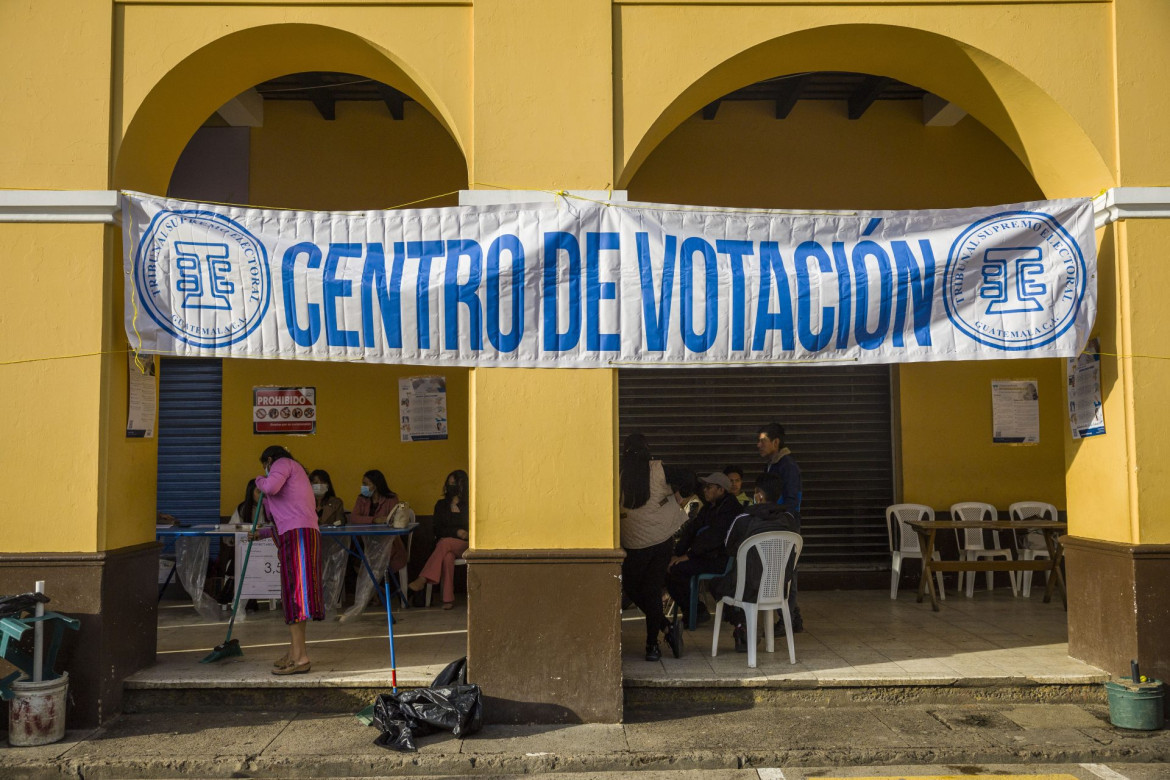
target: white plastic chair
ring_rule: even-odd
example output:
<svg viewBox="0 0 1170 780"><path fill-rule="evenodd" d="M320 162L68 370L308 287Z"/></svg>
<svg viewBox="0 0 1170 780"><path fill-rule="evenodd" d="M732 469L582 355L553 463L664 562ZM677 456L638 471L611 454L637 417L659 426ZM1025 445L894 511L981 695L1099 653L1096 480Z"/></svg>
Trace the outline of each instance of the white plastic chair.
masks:
<svg viewBox="0 0 1170 780"><path fill-rule="evenodd" d="M888 539L891 556L891 576L890 599L896 600L899 586L902 561L909 558L923 559L918 533L906 523L912 520L933 521L935 517L933 508L918 504L897 504L887 507L886 515ZM939 599L946 600L942 572L935 572ZM939 551L935 550L932 555L932 560L942 561ZM895 523L898 530L895 534Z"/></svg>
<svg viewBox="0 0 1170 780"><path fill-rule="evenodd" d="M778 531L752 535L740 545L736 558L736 589L734 595L722 597L715 608L711 657L717 656L723 606L727 604L743 609L746 616L746 633L748 652L748 668L757 667L756 641L759 611L763 611L766 628L766 652L774 652L774 610L779 608L783 618L790 662L796 664L791 616L787 602L791 581L784 576L791 558L794 564L798 560L803 544L802 536L794 532ZM752 549L756 549L763 566L756 602L744 602L748 555Z"/></svg>
<svg viewBox="0 0 1170 780"><path fill-rule="evenodd" d="M987 548L984 539L984 528L965 528L962 535L963 543L961 553L961 560L971 561L1000 558L1009 561L1013 560L1012 550L1005 548ZM990 504L981 502L961 502L951 505L950 510L953 519L961 521L994 521L997 517L996 507ZM966 572L966 597L973 597L975 572ZM1018 594L1015 572L1007 571L1014 596ZM994 572L988 571L985 578L988 590L993 590Z"/></svg>
<svg viewBox="0 0 1170 780"><path fill-rule="evenodd" d="M1049 503L1030 501L1012 503L1009 508L1009 516L1012 521L1019 521L1037 518L1053 521L1059 519L1056 507ZM1029 532L1021 536L1019 532L1014 537L1019 560L1026 561L1038 559L1050 559L1050 555L1042 533L1038 532ZM1022 574L1021 592L1023 597L1029 598L1033 572L1025 570ZM1051 576L1050 572L1046 574L1046 578Z"/></svg>

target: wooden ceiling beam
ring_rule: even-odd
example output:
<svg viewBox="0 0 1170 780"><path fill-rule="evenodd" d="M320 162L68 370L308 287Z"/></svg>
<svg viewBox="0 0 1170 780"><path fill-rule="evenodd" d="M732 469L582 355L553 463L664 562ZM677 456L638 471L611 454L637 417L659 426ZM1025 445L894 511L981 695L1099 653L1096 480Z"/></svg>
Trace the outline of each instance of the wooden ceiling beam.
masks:
<svg viewBox="0 0 1170 780"><path fill-rule="evenodd" d="M885 77L875 76L867 76L848 99L848 119L853 120L860 119L869 108L878 98L882 91L891 80Z"/></svg>
<svg viewBox="0 0 1170 780"><path fill-rule="evenodd" d="M800 98L808 78L807 74L778 82L774 97L776 119L786 119Z"/></svg>
<svg viewBox="0 0 1170 780"><path fill-rule="evenodd" d="M404 119L404 107L406 100L406 96L397 90L385 84L378 82L376 86L378 92L387 107L392 118L400 121Z"/></svg>

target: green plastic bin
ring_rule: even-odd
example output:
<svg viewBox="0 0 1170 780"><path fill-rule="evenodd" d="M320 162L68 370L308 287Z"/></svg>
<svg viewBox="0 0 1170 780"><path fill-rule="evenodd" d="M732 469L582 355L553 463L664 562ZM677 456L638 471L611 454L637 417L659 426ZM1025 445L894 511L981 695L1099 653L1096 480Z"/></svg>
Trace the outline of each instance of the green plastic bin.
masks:
<svg viewBox="0 0 1170 780"><path fill-rule="evenodd" d="M1121 678L1120 682L1109 681L1105 683L1108 696L1110 720L1113 725L1121 728L1146 731L1161 729L1164 724L1164 686L1160 680L1154 680L1144 683L1134 683L1128 678Z"/></svg>

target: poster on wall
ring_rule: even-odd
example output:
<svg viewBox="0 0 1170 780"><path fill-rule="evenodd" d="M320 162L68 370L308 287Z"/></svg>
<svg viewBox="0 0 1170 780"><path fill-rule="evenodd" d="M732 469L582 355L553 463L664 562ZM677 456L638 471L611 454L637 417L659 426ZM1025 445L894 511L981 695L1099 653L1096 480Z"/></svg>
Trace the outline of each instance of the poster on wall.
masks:
<svg viewBox="0 0 1170 780"><path fill-rule="evenodd" d="M1094 338L1088 342L1084 353L1076 358L1068 360L1067 382L1070 419L1072 437L1076 439L1104 435L1106 431L1104 421L1101 387L1099 341Z"/></svg>
<svg viewBox="0 0 1170 780"><path fill-rule="evenodd" d="M245 574L241 599L281 599L280 563L275 542L271 539L262 539L253 543ZM243 551L247 549L248 541L246 532L235 533L236 550ZM238 576L238 570L243 561L243 556L237 555L234 562L234 575Z"/></svg>
<svg viewBox="0 0 1170 780"><path fill-rule="evenodd" d="M157 398L155 381L156 375L155 356L141 354L136 357L134 351L128 351L128 392L126 438L153 438L157 409Z"/></svg>
<svg viewBox="0 0 1170 780"><path fill-rule="evenodd" d="M401 438L401 442L445 440L448 438L445 378L441 376L413 376L399 379L399 409Z"/></svg>
<svg viewBox="0 0 1170 780"><path fill-rule="evenodd" d="M1039 444L1039 414L1038 385L1037 379L1004 381L1000 380L992 381L993 443L1030 444Z"/></svg>
<svg viewBox="0 0 1170 780"><path fill-rule="evenodd" d="M314 434L317 417L315 401L315 387L277 387L266 386L253 388L253 420L254 434Z"/></svg>

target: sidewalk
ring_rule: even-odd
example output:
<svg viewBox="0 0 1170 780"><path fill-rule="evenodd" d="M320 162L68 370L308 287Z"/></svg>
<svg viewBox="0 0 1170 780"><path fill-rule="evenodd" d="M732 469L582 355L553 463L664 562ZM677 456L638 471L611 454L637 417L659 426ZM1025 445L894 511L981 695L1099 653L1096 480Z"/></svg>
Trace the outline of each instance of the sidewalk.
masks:
<svg viewBox="0 0 1170 780"><path fill-rule="evenodd" d="M390 775L486 775L570 772L872 766L877 765L936 765L939 774L962 774L956 767L990 763L1016 765L1022 773L1035 764L1160 763L1170 759L1170 731L1128 732L1109 726L1105 704L1002 704L988 703L955 705L894 705L834 707L708 707L686 710L649 706L627 710L627 723L614 725L492 726L462 741L443 734L422 738L418 754L393 753L372 744L377 732L349 715L311 713L209 712L149 713L125 715L98 731L69 734L65 742L40 748L0 749L0 775L6 778L363 777Z"/></svg>

